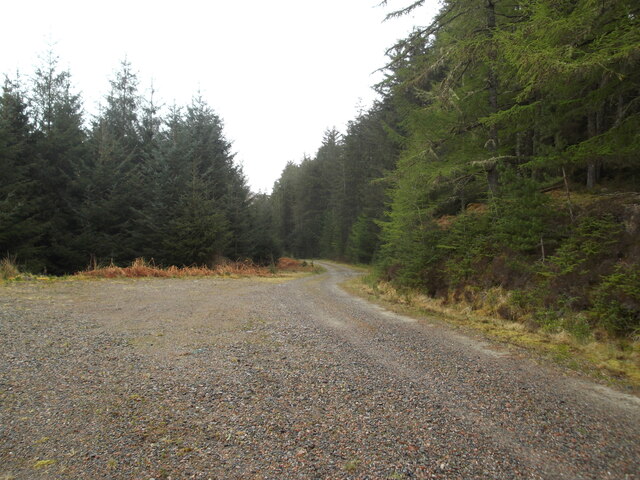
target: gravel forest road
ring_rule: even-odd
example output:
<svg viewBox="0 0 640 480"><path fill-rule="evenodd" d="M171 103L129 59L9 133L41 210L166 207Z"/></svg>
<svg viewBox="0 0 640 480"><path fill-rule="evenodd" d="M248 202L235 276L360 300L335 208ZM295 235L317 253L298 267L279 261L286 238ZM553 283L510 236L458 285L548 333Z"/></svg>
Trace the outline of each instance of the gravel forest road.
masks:
<svg viewBox="0 0 640 480"><path fill-rule="evenodd" d="M394 314L345 293L338 284L357 272L345 267L326 263L327 273L294 279L164 279L28 282L0 285L0 479L396 479L640 479L640 403L637 398L615 392L483 340L466 336L435 321L414 319Z"/></svg>

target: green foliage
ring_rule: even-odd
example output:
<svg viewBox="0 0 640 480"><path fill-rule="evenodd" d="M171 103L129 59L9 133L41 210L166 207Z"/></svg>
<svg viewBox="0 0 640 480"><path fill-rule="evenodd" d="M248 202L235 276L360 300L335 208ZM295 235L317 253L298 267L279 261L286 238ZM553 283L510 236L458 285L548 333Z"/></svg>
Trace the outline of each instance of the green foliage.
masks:
<svg viewBox="0 0 640 480"><path fill-rule="evenodd" d="M271 198L277 240L284 252L299 257L313 257L322 256L337 259L348 258L361 261L371 261L379 243L376 237L379 228L375 222L383 217L385 197L385 185L380 181L385 171L391 169L396 159L397 149L386 133L390 124L396 124L395 113L388 104L382 101L350 123L346 134L342 135L334 129L326 130L322 144L314 158L305 158L299 165L288 163L274 187Z"/></svg>
<svg viewBox="0 0 640 480"><path fill-rule="evenodd" d="M543 331L550 333L558 333L563 330L567 330L567 325L571 325L576 322L572 319L572 305L574 299L564 293L557 297L552 305L545 306L538 303L537 308L533 309L532 315L534 322L538 324ZM536 289L539 294L542 289ZM528 308L531 309L531 303ZM571 321L566 321L571 318Z"/></svg>
<svg viewBox="0 0 640 480"><path fill-rule="evenodd" d="M278 242L274 218L275 214L272 203L268 195L264 194L258 194L253 197L250 205L251 213L251 221L254 244L253 249L253 258L260 264L265 265L269 265L275 269L275 262L282 254L281 246Z"/></svg>
<svg viewBox="0 0 640 480"><path fill-rule="evenodd" d="M521 2L520 9L521 20L515 28L499 30L496 35L508 74L517 81L520 87L515 103L499 114L504 118L509 117L511 125L521 128L525 125L534 129L536 164L548 165L571 162L582 167L603 163L619 166L631 162L638 166L636 153L639 137L631 125L637 125L639 112L637 102L639 92L637 88L638 76L637 61L640 44L637 10L632 0L616 0L604 3L593 0L582 0L575 2L555 2L548 0ZM554 142L554 149L544 148ZM597 177L597 170L592 172Z"/></svg>
<svg viewBox="0 0 640 480"><path fill-rule="evenodd" d="M540 183L534 180L523 171L519 172L512 169L503 170L501 177L502 185L497 194L493 197L491 202L494 230L493 235L494 239L507 249L523 253L533 253L540 250L545 236L549 230L549 221L552 216L549 197L540 192L541 187Z"/></svg>
<svg viewBox="0 0 640 480"><path fill-rule="evenodd" d="M87 131L83 120L81 98L73 92L69 72L57 70L57 57L50 52L44 63L37 69L29 93L17 81L5 83L0 109L0 251L17 256L28 270L63 274L83 269L91 259L127 264L139 257L153 258L156 262L181 264L210 263L218 258L243 259L253 257L265 260L278 251L276 244L256 232L263 221L252 208L252 199L241 168L235 164L230 142L224 137L222 121L199 96L183 109L174 106L163 119L152 97L144 99L139 93L137 76L128 62L123 62L113 79L104 105Z"/></svg>
<svg viewBox="0 0 640 480"><path fill-rule="evenodd" d="M0 102L0 254L16 256L30 268L41 268L42 247L38 243L43 234L43 226L37 217L39 204L38 187L34 177L37 171L37 167L34 157L34 140L33 129L29 121L27 98L19 79L12 81L6 78Z"/></svg>
<svg viewBox="0 0 640 480"><path fill-rule="evenodd" d="M358 217L352 228L349 237L346 253L347 257L352 261L356 263L370 263L377 249L379 240L378 239L379 228L374 220L363 214Z"/></svg>
<svg viewBox="0 0 640 480"><path fill-rule="evenodd" d="M621 231L621 225L609 214L601 216L588 216L581 218L570 236L563 242L554 255L550 257L549 261L552 271L546 275L559 276L575 273L580 274L586 273L589 262L599 257L608 251L618 241L618 236Z"/></svg>
<svg viewBox="0 0 640 480"><path fill-rule="evenodd" d="M166 239L168 252L170 251L170 264L177 265L200 265L213 266L218 258L222 255L230 240L230 234L225 217L216 207L214 202L207 199L197 184L192 190L181 197L177 206L176 215L169 225L169 235Z"/></svg>
<svg viewBox="0 0 640 480"><path fill-rule="evenodd" d="M603 277L600 283L594 288L592 300L593 305L590 311L594 323L598 326L603 328L613 335L639 334L640 330L640 265L634 264L618 263L612 273Z"/></svg>
<svg viewBox="0 0 640 480"><path fill-rule="evenodd" d="M488 215L475 213L466 213L458 216L447 231L443 232L442 243L437 246L446 256L445 266L448 283L452 286L464 284L473 277L477 275L477 266L486 258L492 257L496 252L491 236L491 222Z"/></svg>
<svg viewBox="0 0 640 480"><path fill-rule="evenodd" d="M611 292L594 294L603 317L629 323L629 314L619 310L625 292L613 285L612 266L638 239L622 229L622 209L605 208L572 203L572 191L578 181L593 189L603 178L612 178L632 189L640 175L638 122L640 117L638 56L640 49L637 9L631 0L559 2L549 0L510 3L467 0L458 2L446 1L431 25L417 30L389 50L388 79L380 86L401 119L387 131L401 147L396 169L387 174L390 203L380 231L381 246L376 256L383 277L401 285L414 285L433 293L445 294L461 287L484 288L497 285L517 289L511 306L548 331L566 330L583 339L589 338L590 290ZM629 327L606 327L617 335L629 335ZM603 315L607 308L616 314Z"/></svg>
<svg viewBox="0 0 640 480"><path fill-rule="evenodd" d="M38 213L36 217L43 230L42 235L38 240L46 270L50 273L59 274L71 271L80 264L86 261L77 242L77 236L80 232L80 226L76 211L82 199L81 187L76 174L86 157L86 134L83 123L80 95L73 93L70 73L66 71L58 71L58 59L50 51L48 57L41 67L37 69L33 84L31 106L35 124L34 139L34 150L37 169L33 176L38 191L34 196L38 202Z"/></svg>
<svg viewBox="0 0 640 480"><path fill-rule="evenodd" d="M580 311L580 313L570 312L564 320L562 326L564 330L568 332L579 341L585 343L593 339L592 325L586 315Z"/></svg>

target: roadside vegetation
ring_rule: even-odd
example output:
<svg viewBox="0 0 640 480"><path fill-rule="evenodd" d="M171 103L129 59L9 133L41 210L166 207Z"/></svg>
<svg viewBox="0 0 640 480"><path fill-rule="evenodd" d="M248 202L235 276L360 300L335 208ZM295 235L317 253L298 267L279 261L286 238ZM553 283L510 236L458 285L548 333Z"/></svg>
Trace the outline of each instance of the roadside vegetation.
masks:
<svg viewBox="0 0 640 480"><path fill-rule="evenodd" d="M178 267L174 266L164 267L159 266L142 258L138 258L127 267L118 267L112 263L106 266L93 266L84 271L78 272L76 276L83 277L106 278L117 278L121 277L130 278L159 277L194 277L217 276L224 277L228 276L235 277L263 277L276 276L291 273L300 273L305 272L318 273L318 268L311 263L290 258L283 257L268 266L257 265L249 259L243 262L222 262L214 267L198 266Z"/></svg>
<svg viewBox="0 0 640 480"><path fill-rule="evenodd" d="M130 265L122 267L116 265L112 262L105 266L95 265L74 274L73 278L142 278L153 277L166 278L199 277L270 277L304 273L320 273L322 268L304 260L298 260L282 256L278 261L266 266L258 265L250 260L242 262L228 262L220 263L213 268L205 266L195 266L179 267L175 266L163 267L142 258L135 259ZM65 277L49 276L37 276L27 273L21 273L18 267L9 259L5 259L0 262L0 280L10 281L33 280L52 280Z"/></svg>
<svg viewBox="0 0 640 480"><path fill-rule="evenodd" d="M213 276L268 276L274 273L267 268L256 265L249 261L219 264L213 268L202 266L179 267L173 266L165 268L156 265L152 262L149 262L142 258L138 258L128 266L124 267L119 267L113 264L101 267L97 266L75 274L84 277L109 278L115 278L122 277L131 278L154 277L190 277Z"/></svg>
<svg viewBox="0 0 640 480"><path fill-rule="evenodd" d="M4 257L0 262L0 280L5 280L9 279L14 278L20 274L19 268L15 265L15 261L8 257Z"/></svg>

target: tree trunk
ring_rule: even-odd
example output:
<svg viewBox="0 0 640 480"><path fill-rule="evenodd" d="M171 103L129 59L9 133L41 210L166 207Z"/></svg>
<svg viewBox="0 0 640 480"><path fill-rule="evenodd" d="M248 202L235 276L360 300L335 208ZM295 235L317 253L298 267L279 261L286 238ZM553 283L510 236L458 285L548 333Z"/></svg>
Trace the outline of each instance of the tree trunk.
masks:
<svg viewBox="0 0 640 480"><path fill-rule="evenodd" d="M587 119L588 137L592 138L600 134L605 131L605 105L603 101L594 112L589 113ZM601 167L601 163L600 159L595 158L588 163L587 170L587 188L591 189L594 188L600 177ZM607 77L605 74L601 80L598 88L603 89L607 82ZM617 118L621 114L620 109L620 105L618 104Z"/></svg>
<svg viewBox="0 0 640 480"><path fill-rule="evenodd" d="M574 217L572 204L571 199L569 186L565 169L566 168L562 167L563 181L564 181L566 197L567 197L567 201L571 222L572 223L574 223Z"/></svg>
<svg viewBox="0 0 640 480"><path fill-rule="evenodd" d="M497 193L499 185L499 175L498 170L496 164L491 168L487 169L487 178L490 194L494 195Z"/></svg>
<svg viewBox="0 0 640 480"><path fill-rule="evenodd" d="M494 45L490 45L489 56L491 61L489 66L487 75L488 91L488 99L491 113L498 113L498 81L494 66L497 54ZM496 20L494 0L486 0L487 25L489 38L489 42L492 42L493 32L496 27ZM487 180L490 193L494 195L497 191L499 183L499 173L495 164L486 170L487 174ZM489 130L489 138L487 144L489 150L495 158L498 147L498 128L496 124L492 124Z"/></svg>
<svg viewBox="0 0 640 480"><path fill-rule="evenodd" d="M597 159L594 159L588 162L587 169L587 180L586 185L588 189L593 189L597 182ZM587 120L587 126L588 134L589 138L594 138L597 134L597 127L598 121L596 113L589 113Z"/></svg>
<svg viewBox="0 0 640 480"><path fill-rule="evenodd" d="M617 103L616 116L615 125L617 126L621 124L623 119L624 119L625 109L624 98L622 94L618 95Z"/></svg>
<svg viewBox="0 0 640 480"><path fill-rule="evenodd" d="M586 185L588 189L592 189L595 187L596 181L596 162L592 162L588 164L587 171L587 183Z"/></svg>

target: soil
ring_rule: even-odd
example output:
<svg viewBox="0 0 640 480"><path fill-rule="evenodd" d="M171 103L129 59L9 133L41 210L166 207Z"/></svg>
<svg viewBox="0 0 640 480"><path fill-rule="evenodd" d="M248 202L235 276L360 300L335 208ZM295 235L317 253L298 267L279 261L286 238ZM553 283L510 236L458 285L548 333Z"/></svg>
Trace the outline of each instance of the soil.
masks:
<svg viewBox="0 0 640 480"><path fill-rule="evenodd" d="M636 397L604 388L490 342L457 333L437 321L404 317L348 295L337 285L357 272L345 267L326 263L327 273L294 279L200 279L72 280L9 283L0 286L0 479L341 479L515 479L640 479L640 401Z"/></svg>

